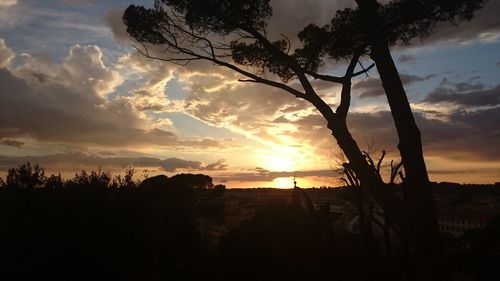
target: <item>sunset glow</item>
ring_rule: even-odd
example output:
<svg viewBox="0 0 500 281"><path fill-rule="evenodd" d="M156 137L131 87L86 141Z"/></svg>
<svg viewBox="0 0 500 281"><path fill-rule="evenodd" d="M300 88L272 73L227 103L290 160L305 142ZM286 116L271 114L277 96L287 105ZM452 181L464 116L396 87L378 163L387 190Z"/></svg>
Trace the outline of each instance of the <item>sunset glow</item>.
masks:
<svg viewBox="0 0 500 281"><path fill-rule="evenodd" d="M279 188L293 188L293 178L289 177L288 178L282 177L281 177L273 180L274 187Z"/></svg>

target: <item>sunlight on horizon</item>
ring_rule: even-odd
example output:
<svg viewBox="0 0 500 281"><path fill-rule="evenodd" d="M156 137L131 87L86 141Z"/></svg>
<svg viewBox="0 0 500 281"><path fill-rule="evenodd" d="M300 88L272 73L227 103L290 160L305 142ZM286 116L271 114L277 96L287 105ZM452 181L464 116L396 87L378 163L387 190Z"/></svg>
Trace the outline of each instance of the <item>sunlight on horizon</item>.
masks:
<svg viewBox="0 0 500 281"><path fill-rule="evenodd" d="M272 183L273 183L275 188L285 189L288 188L293 188L294 186L293 179L294 181L293 177L281 177L274 179Z"/></svg>
<svg viewBox="0 0 500 281"><path fill-rule="evenodd" d="M277 172L290 171L297 170L297 157L301 154L299 150L293 147L289 147L275 146L270 150L265 152L265 153L262 157L263 168L272 171Z"/></svg>
<svg viewBox="0 0 500 281"><path fill-rule="evenodd" d="M284 171L289 171L294 169L293 161L291 157L283 156L270 156L268 160L267 166L271 171L275 171L279 172Z"/></svg>

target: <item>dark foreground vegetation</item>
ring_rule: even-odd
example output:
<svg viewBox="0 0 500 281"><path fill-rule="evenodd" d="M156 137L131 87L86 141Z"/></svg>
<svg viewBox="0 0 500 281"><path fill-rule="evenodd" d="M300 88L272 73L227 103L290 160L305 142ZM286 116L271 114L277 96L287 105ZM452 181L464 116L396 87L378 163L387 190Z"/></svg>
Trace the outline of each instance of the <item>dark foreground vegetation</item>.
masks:
<svg viewBox="0 0 500 281"><path fill-rule="evenodd" d="M125 177L113 177L107 172L81 172L68 181L56 176L46 177L42 168L26 164L10 170L0 189L0 276L5 280L318 280L413 280L408 273L407 262L397 245L390 253L384 249L384 245L372 239L367 241L362 235L334 229L328 222L328 213L323 210L311 213L307 206L307 198L298 199L296 193L291 201L270 200L250 217L224 236L217 247L207 244L196 223L201 220L223 225L225 219L223 195L227 192L222 185L213 185L211 177L203 175L182 174L171 177L158 176L139 181L133 180L133 170L128 168ZM499 280L500 244L500 221L497 217L485 228L468 231L463 237L445 236L448 268L452 269L455 280ZM474 189L498 198L498 186L470 186L455 194L452 185L435 186L447 201L462 204L474 195ZM354 196L350 189L338 189L338 195L348 200ZM367 256L367 244L370 250Z"/></svg>

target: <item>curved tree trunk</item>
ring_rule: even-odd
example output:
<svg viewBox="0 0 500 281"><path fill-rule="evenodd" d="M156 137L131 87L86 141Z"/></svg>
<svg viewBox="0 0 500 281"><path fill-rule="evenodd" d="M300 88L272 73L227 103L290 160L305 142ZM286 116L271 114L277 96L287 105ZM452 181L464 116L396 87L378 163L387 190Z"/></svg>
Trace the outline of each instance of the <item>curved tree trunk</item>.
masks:
<svg viewBox="0 0 500 281"><path fill-rule="evenodd" d="M317 96L313 96L309 101L318 109L327 122L327 127L332 131L332 136L336 139L337 143L349 161L349 167L356 175L360 181L361 187L371 195L379 205L383 207L385 212L392 222L402 226L406 224L405 219L401 211L404 207L401 201L392 190L389 190L382 180L380 176L366 160L358 145L350 133L347 126L346 121L347 110L339 110L335 114L330 106ZM344 82L341 95L350 96L351 82ZM349 103L348 98L342 97L345 104Z"/></svg>
<svg viewBox="0 0 500 281"><path fill-rule="evenodd" d="M430 280L440 280L447 279L447 274L443 269L443 263L444 251L435 213L429 180L423 155L420 131L417 126L398 72L393 60L377 14L378 4L376 0L356 0L360 10L365 32L369 35L371 43L371 56L377 67L388 101L399 138L399 148L406 176L408 190L408 205L407 209L409 224L408 235L418 262L422 267L423 278Z"/></svg>

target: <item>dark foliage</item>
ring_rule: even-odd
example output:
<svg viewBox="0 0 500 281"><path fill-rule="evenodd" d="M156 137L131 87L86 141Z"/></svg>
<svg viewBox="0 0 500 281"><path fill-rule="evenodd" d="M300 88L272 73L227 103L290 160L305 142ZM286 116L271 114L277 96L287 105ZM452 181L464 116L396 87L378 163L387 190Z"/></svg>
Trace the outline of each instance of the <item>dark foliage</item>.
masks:
<svg viewBox="0 0 500 281"><path fill-rule="evenodd" d="M236 39L219 49L229 50L234 62L268 71L278 75L286 82L296 77L287 62L275 52L270 52L269 48L251 36L239 36L243 32L251 34L259 32L265 36L267 23L273 13L268 0L245 1L237 0L225 1L221 0L211 1L181 0L156 0L154 9L131 5L125 12L123 18L129 32L137 41L157 45L168 45L174 37L178 37L177 44L182 41L183 34L171 27L179 25L200 39L210 34L229 35ZM408 44L414 39L427 37L440 23L447 22L454 24L471 19L474 12L482 7L487 0L396 0L378 6L379 19L389 45ZM321 27L310 23L298 35L304 46L296 50L289 56L304 69L314 72L322 65L325 57L336 59L349 59L355 54L369 52L370 41L369 36L363 28L360 12L357 8L347 8L336 12L329 24ZM290 45L288 39L283 39L272 42L277 51L289 55ZM190 48L184 49L189 52Z"/></svg>
<svg viewBox="0 0 500 281"><path fill-rule="evenodd" d="M259 69L262 75L264 70L278 75L287 81L294 77L289 64L282 58L282 53L288 53L290 46L289 42L284 39L271 42L273 51L258 40L242 33L265 34L267 22L272 14L272 10L269 4L269 0L247 1L234 0L228 1L160 0L156 0L154 8L150 9L139 6L132 5L127 8L123 16L128 31L138 42L165 46L172 54L181 55L181 59L175 58L170 61L182 63L196 58L196 49L200 49L201 53L215 59L224 59L230 56L238 64L247 65ZM212 43L204 37L213 35L231 35L234 39L226 43Z"/></svg>
<svg viewBox="0 0 500 281"><path fill-rule="evenodd" d="M472 19L474 12L482 7L487 0L395 0L386 4L378 5L379 20L383 29L383 33L389 45L408 44L414 39L422 39L430 35L439 23L448 22L454 24ZM336 13L329 24L321 27L311 23L298 34L299 38L305 46L295 52L304 59L311 70L316 70L324 56L336 59L343 59L350 58L353 54L361 52L368 53L370 44L369 35L363 27L359 9L347 8Z"/></svg>
<svg viewBox="0 0 500 281"><path fill-rule="evenodd" d="M272 14L272 10L269 4L270 0L256 0L252 1L230 0L214 0L208 1L186 0L155 0L155 3L158 8L162 4L166 4L185 16L186 23L192 28L204 32L213 32L225 35L240 28L252 28L256 30L260 30L265 27L267 21Z"/></svg>
<svg viewBox="0 0 500 281"><path fill-rule="evenodd" d="M320 225L305 208L282 201L270 201L250 218L223 236L219 253L205 247L196 226L198 218L218 224L224 224L224 199L225 187L221 185L212 186L211 178L204 175L181 174L169 178L162 176L148 178L133 188L119 187L108 180L110 174L106 172L81 173L67 181L53 175L35 188L10 188L23 184L14 182L0 190L0 272L5 280L277 280L314 280L323 279L346 280L402 280L402 260L389 260L384 254L379 241L372 240L373 255L372 268L366 267L366 256L361 235L332 228L332 224ZM496 280L499 275L496 265L500 260L499 240L499 218L483 229L470 230L462 238L447 237L448 259L455 269L454 275L461 280ZM477 199L465 203L473 206L487 198L498 198L500 191L493 186L471 186L444 183L433 186L444 199L468 196ZM350 198L355 196L353 188L327 189L341 198ZM39 167L17 179L36 177L43 168ZM29 170L26 163L11 171ZM268 190L269 194L290 192L285 190ZM333 243L324 244L326 234ZM325 192L325 189L314 189L308 192ZM442 203L448 205L450 200Z"/></svg>
<svg viewBox="0 0 500 281"><path fill-rule="evenodd" d="M25 189L32 189L40 186L44 183L45 179L45 174L44 169L37 164L33 166L28 162L21 165L16 168L12 168L8 170L7 179L6 183L8 188Z"/></svg>
<svg viewBox="0 0 500 281"><path fill-rule="evenodd" d="M81 172L71 179L66 181L55 175L45 178L41 167L24 164L8 171L8 183L0 191L0 273L5 280L165 280L174 276L183 276L183 280L194 280L196 275L193 266L202 262L203 252L194 219L205 216L203 212L207 205L214 205L206 215L220 214L223 206L209 202L219 200L224 190L223 185L212 191L211 178L204 175L179 175L176 183L182 183L182 188L176 188L174 183L167 180L148 186L151 178L140 189L132 179L133 171L128 169L124 180L111 179L111 173L101 171Z"/></svg>

